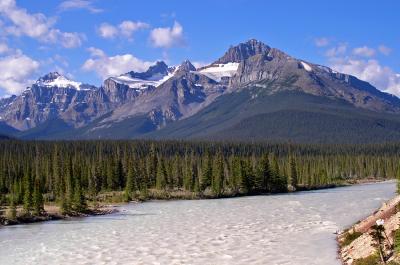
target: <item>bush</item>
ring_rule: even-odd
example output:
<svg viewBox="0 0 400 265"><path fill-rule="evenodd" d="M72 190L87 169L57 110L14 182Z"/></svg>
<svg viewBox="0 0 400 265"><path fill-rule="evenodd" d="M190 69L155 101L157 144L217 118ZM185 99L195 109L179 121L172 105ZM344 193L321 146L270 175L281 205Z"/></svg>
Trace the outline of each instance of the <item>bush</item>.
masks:
<svg viewBox="0 0 400 265"><path fill-rule="evenodd" d="M394 250L397 255L399 255L400 253L400 229L398 229L395 231L394 238Z"/></svg>
<svg viewBox="0 0 400 265"><path fill-rule="evenodd" d="M351 231L347 232L343 241L342 242L342 246L346 246L348 245L356 239L362 235L362 234L363 233L354 231L350 232Z"/></svg>
<svg viewBox="0 0 400 265"><path fill-rule="evenodd" d="M365 258L356 260L354 261L353 265L376 265L380 264L380 260L378 255L376 253Z"/></svg>

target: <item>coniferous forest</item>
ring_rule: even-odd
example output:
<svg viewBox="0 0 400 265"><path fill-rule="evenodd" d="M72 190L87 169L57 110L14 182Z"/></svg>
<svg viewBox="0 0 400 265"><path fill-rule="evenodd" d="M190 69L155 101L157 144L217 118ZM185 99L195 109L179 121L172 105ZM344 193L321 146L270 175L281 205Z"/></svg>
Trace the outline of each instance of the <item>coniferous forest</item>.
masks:
<svg viewBox="0 0 400 265"><path fill-rule="evenodd" d="M362 145L310 145L259 143L255 144L244 143L159 141L46 141L40 142L32 141L0 140L0 204L10 209L11 217L19 206L27 213L39 215L44 212L44 203L57 204L64 213L73 212L84 212L89 204L94 205L100 202L111 202L135 200L181 198L209 198L285 192L326 187L355 182L361 179L384 179L395 178L400 170L399 158L400 154L400 144Z"/></svg>

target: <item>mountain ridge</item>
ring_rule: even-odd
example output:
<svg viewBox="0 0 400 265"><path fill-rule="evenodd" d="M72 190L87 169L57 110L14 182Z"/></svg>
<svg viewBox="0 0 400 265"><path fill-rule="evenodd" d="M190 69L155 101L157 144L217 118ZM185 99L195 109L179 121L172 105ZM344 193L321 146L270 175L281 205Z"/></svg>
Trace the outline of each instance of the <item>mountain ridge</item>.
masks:
<svg viewBox="0 0 400 265"><path fill-rule="evenodd" d="M115 125L131 122L146 124L146 126L136 126L137 131L131 131L132 135L123 138L139 137L148 135L156 135L172 124L191 118L200 112L212 108L220 97L231 94L236 97L243 91L247 91L251 96L246 100L251 101L261 97L267 102L270 96L287 92L303 93L325 99L342 100L354 107L354 113L359 109L379 113L383 116L389 113L400 114L400 99L392 95L380 91L368 83L350 75L336 72L328 67L315 64L291 56L254 39L245 42L231 47L218 59L209 65L196 69L190 61L186 59L180 66L170 67L163 61L158 61L143 72L128 72L119 76L107 78L99 88L70 80L55 72L42 77L19 96L0 100L0 121L18 130L25 131L23 135L28 138L32 129L32 138L37 137L39 128L45 138L47 134L44 127L53 128L50 123L66 124L65 129L80 131L82 138L90 138L92 134L101 137L104 130L112 132ZM243 122L236 118L235 123ZM260 113L265 112L259 107ZM48 125L39 127L43 123Z"/></svg>

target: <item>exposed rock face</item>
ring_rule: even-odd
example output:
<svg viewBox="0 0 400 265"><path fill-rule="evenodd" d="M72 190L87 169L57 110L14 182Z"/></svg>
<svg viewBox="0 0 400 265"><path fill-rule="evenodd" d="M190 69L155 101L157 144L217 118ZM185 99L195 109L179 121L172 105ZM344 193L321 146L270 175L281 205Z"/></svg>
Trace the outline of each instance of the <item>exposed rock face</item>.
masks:
<svg viewBox="0 0 400 265"><path fill-rule="evenodd" d="M0 115L6 123L20 130L26 130L52 119L61 119L75 127L79 127L108 112L121 104L136 97L139 93L135 90L123 85L117 85L111 82L105 82L104 86L100 88L87 85L83 85L73 81L58 83L53 81L57 79L68 80L57 73L50 73L38 79L38 81L20 95L5 99L3 99L0 108Z"/></svg>
<svg viewBox="0 0 400 265"><path fill-rule="evenodd" d="M224 64L230 62L239 62L239 63L255 55L260 54L268 53L271 48L263 43L257 40L253 39L250 40L244 43L240 43L239 45L232 47L230 47L228 51L220 58L216 61L215 60L214 64Z"/></svg>
<svg viewBox="0 0 400 265"><path fill-rule="evenodd" d="M59 119L76 128L90 124L94 120L100 120L100 124L107 124L112 127L112 123L140 115L149 118L154 128L160 128L175 121L189 117L206 107L222 94L233 93L249 88L256 97L258 90L270 95L285 90L292 90L333 99L344 100L355 106L374 111L400 113L400 98L381 92L368 83L349 75L335 72L329 68L294 58L257 40L253 39L230 48L224 55L209 66L197 69L187 60L177 67L169 67L161 60L144 72L130 72L106 79L100 88L73 81L57 73L50 73L38 79L38 81L20 95L0 100L0 121L20 130L27 130L53 119ZM106 118L98 119L107 113ZM92 130L96 130L96 124Z"/></svg>
<svg viewBox="0 0 400 265"><path fill-rule="evenodd" d="M272 48L267 52L257 54L244 60L240 63L236 74L230 79L229 86L229 91L234 91L253 86L263 87L273 93L284 90L296 90L319 96L325 96L333 98L342 99L358 107L364 108L376 111L400 112L400 100L396 97L378 90L368 83L360 80L353 76L335 72L330 68L310 63L296 59L276 49Z"/></svg>
<svg viewBox="0 0 400 265"><path fill-rule="evenodd" d="M396 208L400 201L400 196L396 196L395 198L383 204L381 208L374 213L358 223L352 226L349 231L338 235L338 239L339 243L343 242L346 235L346 233L358 232L363 233L348 245L340 248L339 251L340 257L343 263L347 265L353 264L355 260L365 258L376 253L373 240L370 234L372 231L371 227L376 224L376 220L380 219L384 220L384 224L385 232L389 239L390 243L394 242L394 234L395 230L399 229L399 224L400 212L397 211ZM385 252L391 253L391 249L385 249ZM395 257L391 257L392 260Z"/></svg>
<svg viewBox="0 0 400 265"><path fill-rule="evenodd" d="M146 80L146 79L153 78L160 75L164 76L169 74L169 69L167 65L163 61L159 61L154 65L149 67L149 69L145 72L141 73L133 72L133 71L126 73L128 74L132 77Z"/></svg>
<svg viewBox="0 0 400 265"><path fill-rule="evenodd" d="M226 87L203 75L194 72L195 68L189 61L184 61L177 69L175 75L155 89L145 91L142 95L132 102L128 102L115 109L110 117L106 118L102 123L107 123L119 121L137 115L147 115L154 123L157 128L164 126L169 123L188 116L192 115L209 104L216 98L224 92Z"/></svg>

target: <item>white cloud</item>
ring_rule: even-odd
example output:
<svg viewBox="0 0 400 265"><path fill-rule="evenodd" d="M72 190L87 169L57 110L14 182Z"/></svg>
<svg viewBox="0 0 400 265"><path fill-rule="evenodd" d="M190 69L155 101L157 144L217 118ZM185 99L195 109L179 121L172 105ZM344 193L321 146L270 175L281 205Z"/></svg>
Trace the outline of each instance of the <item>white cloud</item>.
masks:
<svg viewBox="0 0 400 265"><path fill-rule="evenodd" d="M63 1L59 6L59 10L62 11L66 11L76 9L83 9L87 10L92 13L98 13L103 12L103 10L95 7L92 2L93 1L85 0L66 0L68 1Z"/></svg>
<svg viewBox="0 0 400 265"><path fill-rule="evenodd" d="M10 94L17 94L24 90L24 89L33 82L29 79L31 75L37 71L40 65L39 62L36 61L22 53L22 52L18 50L12 54L4 57L0 57L0 69L2 69L2 72L0 76L0 87L5 90Z"/></svg>
<svg viewBox="0 0 400 265"><path fill-rule="evenodd" d="M195 65L196 70L198 68L200 68L211 64L209 62L199 61L194 61L192 63L194 67Z"/></svg>
<svg viewBox="0 0 400 265"><path fill-rule="evenodd" d="M136 22L130 21L124 21L118 26L121 34L122 35L128 38L131 38L133 33L138 30L147 28L150 26L146 23L140 22L141 21Z"/></svg>
<svg viewBox="0 0 400 265"><path fill-rule="evenodd" d="M324 37L319 37L321 38L315 38L314 40L314 44L318 47L324 47L328 45L329 45L330 42L328 38Z"/></svg>
<svg viewBox="0 0 400 265"><path fill-rule="evenodd" d="M92 47L88 49L91 54L91 58L89 59L83 64L82 69L85 71L92 71L96 73L100 77L104 79L113 76L117 76L130 71L137 71L139 72L147 70L147 68L155 63L153 62L144 61L136 57L131 54L127 54L111 56L107 56L104 52L99 49Z"/></svg>
<svg viewBox="0 0 400 265"><path fill-rule="evenodd" d="M41 42L50 43L61 43L62 46L66 48L71 48L80 46L82 41L82 35L75 32L65 32L53 27L56 21L52 18L47 18L43 13L30 14L27 10L17 6L15 0L0 0L0 15L7 19L7 23L1 26L6 34L17 36L27 36L36 39Z"/></svg>
<svg viewBox="0 0 400 265"><path fill-rule="evenodd" d="M100 49L93 47L89 47L87 50L89 51L92 57L102 57L106 56L104 52Z"/></svg>
<svg viewBox="0 0 400 265"><path fill-rule="evenodd" d="M335 47L328 49L325 54L328 57L333 57L340 56L345 54L347 50L347 44L343 43L341 43Z"/></svg>
<svg viewBox="0 0 400 265"><path fill-rule="evenodd" d="M3 54L9 51L9 48L7 44L5 43L0 43L0 54Z"/></svg>
<svg viewBox="0 0 400 265"><path fill-rule="evenodd" d="M378 48L379 51L383 54L387 56L392 52L392 49L384 45L380 45Z"/></svg>
<svg viewBox="0 0 400 265"><path fill-rule="evenodd" d="M363 60L365 59L356 59L347 57L345 58L331 58L331 67L337 71L353 75L357 77L362 80L369 82L377 88L381 90L395 95L400 97L400 74L396 73L389 67L381 65L377 60L373 59Z"/></svg>
<svg viewBox="0 0 400 265"><path fill-rule="evenodd" d="M102 23L98 29L98 33L101 37L106 38L114 38L118 35L118 31L117 27L114 26L107 23Z"/></svg>
<svg viewBox="0 0 400 265"><path fill-rule="evenodd" d="M373 57L375 54L375 49L365 46L361 46L363 47L358 47L353 49L353 51L352 51L354 55L365 57Z"/></svg>
<svg viewBox="0 0 400 265"><path fill-rule="evenodd" d="M156 28L152 30L150 35L150 39L153 45L156 47L170 48L170 47L178 45L182 45L184 41L183 32L183 27L176 21L175 20L173 27L160 28Z"/></svg>
<svg viewBox="0 0 400 265"><path fill-rule="evenodd" d="M133 33L139 30L148 28L149 26L148 24L140 21L134 22L136 21L125 20L118 25L116 26L106 23L102 23L98 28L98 34L102 37L108 39L112 39L118 37L123 37L131 40L133 37Z"/></svg>

